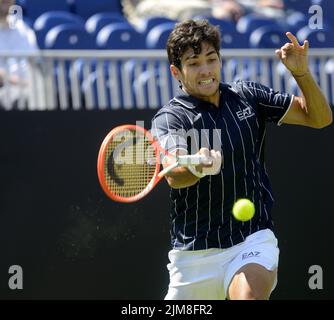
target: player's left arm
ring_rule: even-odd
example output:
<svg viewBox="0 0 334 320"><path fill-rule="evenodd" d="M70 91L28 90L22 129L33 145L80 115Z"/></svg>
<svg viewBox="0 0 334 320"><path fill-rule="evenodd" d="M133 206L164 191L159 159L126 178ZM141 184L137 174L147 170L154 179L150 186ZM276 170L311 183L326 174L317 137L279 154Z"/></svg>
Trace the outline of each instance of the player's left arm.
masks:
<svg viewBox="0 0 334 320"><path fill-rule="evenodd" d="M286 34L291 42L287 43L275 52L285 66L292 74L302 92L303 96L302 97L294 96L289 109L281 121L282 123L302 125L314 128L322 128L332 124L332 111L323 93L310 72L308 66L308 51L309 45L306 39L301 47L293 33L287 32Z"/></svg>

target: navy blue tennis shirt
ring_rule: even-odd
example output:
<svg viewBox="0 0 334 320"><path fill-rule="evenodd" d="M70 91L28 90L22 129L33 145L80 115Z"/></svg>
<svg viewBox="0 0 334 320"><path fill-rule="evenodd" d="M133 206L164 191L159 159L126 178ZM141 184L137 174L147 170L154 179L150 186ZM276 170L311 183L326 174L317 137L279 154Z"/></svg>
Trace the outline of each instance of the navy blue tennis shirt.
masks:
<svg viewBox="0 0 334 320"><path fill-rule="evenodd" d="M151 132L168 152L172 152L176 149L185 149L190 154L196 153L201 147L205 147L221 151L223 159L220 174L202 177L195 185L186 188L176 189L171 188L170 197L172 202L171 215L171 240L173 249L190 250L198 250L212 248L227 248L242 242L248 235L265 228L273 229L271 211L274 199L265 166L264 157L265 121L280 124L280 120L286 113L292 101L292 96L277 92L265 86L253 82L238 81L231 83L220 83L220 100L218 108L210 103L191 96L182 91L167 104L161 108L153 118ZM234 219L231 213L233 205L238 198L247 198L254 202L256 211L252 220L245 222L240 222Z"/></svg>

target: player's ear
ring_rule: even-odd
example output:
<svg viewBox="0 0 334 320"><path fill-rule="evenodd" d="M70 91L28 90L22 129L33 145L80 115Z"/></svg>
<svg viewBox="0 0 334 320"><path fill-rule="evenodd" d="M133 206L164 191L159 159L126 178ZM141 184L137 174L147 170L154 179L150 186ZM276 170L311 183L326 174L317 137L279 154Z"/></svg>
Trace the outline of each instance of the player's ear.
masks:
<svg viewBox="0 0 334 320"><path fill-rule="evenodd" d="M176 80L180 81L180 71L176 66L172 64L171 66L170 64L170 71L172 75Z"/></svg>

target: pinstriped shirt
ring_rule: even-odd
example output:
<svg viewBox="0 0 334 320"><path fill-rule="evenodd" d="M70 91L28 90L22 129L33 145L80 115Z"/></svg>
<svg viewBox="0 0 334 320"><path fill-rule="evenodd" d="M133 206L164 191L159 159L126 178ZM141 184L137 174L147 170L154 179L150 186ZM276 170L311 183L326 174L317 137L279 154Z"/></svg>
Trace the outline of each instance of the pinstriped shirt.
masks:
<svg viewBox="0 0 334 320"><path fill-rule="evenodd" d="M266 121L273 122L279 124L292 103L292 96L277 92L265 86L253 82L237 81L238 82L220 84L220 101L218 107L187 94L181 90L168 104L161 108L153 118L151 132L168 152L172 152L176 149L185 149L190 154L196 153L201 147L222 151L223 163L220 174L202 177L195 185L186 188L176 189L171 188L170 196L171 200L171 243L173 249L188 250L199 250L211 248L227 248L242 242L248 235L265 228L273 229L271 211L274 200L272 190L265 167L264 157L265 125ZM256 211L252 220L245 222L240 222L234 219L231 214L233 205L238 198L247 198L253 201Z"/></svg>

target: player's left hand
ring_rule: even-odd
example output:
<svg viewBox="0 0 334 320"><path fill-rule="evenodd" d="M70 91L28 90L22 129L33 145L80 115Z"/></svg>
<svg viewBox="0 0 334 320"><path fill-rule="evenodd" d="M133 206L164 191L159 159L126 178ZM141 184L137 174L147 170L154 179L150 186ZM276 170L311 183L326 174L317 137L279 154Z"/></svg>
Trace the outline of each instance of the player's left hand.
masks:
<svg viewBox="0 0 334 320"><path fill-rule="evenodd" d="M279 57L282 62L291 73L296 76L301 76L308 72L308 52L309 44L307 40L305 40L302 46L299 44L297 39L291 32L287 32L286 35L291 42L289 42L284 45L279 49L275 51L276 55Z"/></svg>

